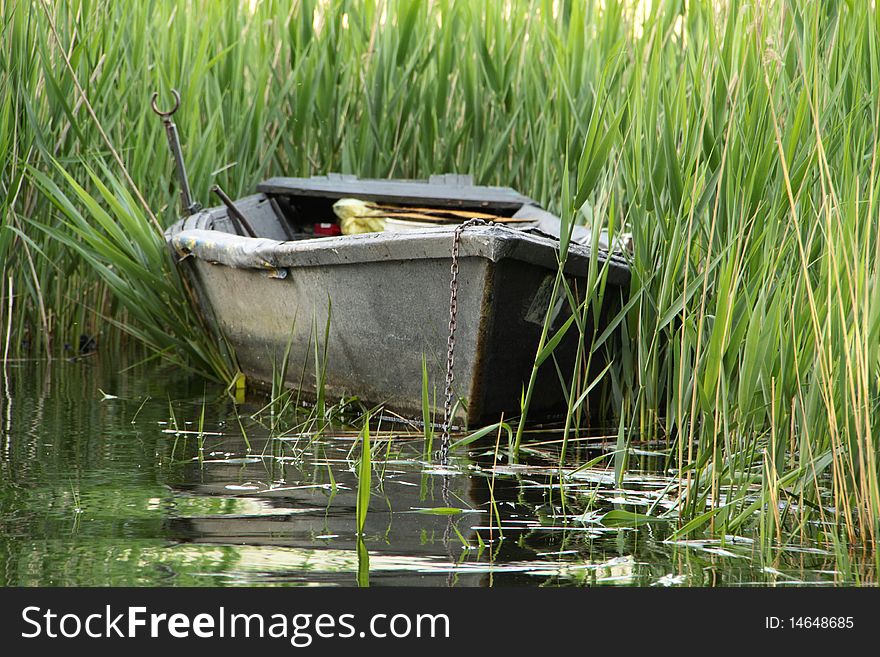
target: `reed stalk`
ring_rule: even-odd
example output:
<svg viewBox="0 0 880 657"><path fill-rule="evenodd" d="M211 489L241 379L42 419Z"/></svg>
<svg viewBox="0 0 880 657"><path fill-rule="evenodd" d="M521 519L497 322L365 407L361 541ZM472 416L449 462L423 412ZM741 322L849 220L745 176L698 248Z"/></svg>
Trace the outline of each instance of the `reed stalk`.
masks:
<svg viewBox="0 0 880 657"><path fill-rule="evenodd" d="M473 174L477 183L513 186L569 220L632 233L631 289L608 330L596 337L582 320L608 300L600 271L578 299L587 304L567 328L585 339L577 381L562 381L572 407L593 381L585 359L608 354L612 363L597 384L606 388L589 411L616 417L626 436L664 440L688 492L679 505L680 530L728 533L762 521L776 540L814 520L833 523L853 542L874 542L880 510L876 438L880 372L880 226L877 214L880 21L871 3L654 2L559 2L536 0L508 3L283 0L161 3L134 10L123 3L33 1L0 3L0 245L4 301L4 358L57 356L82 333L98 334L117 347L131 341L222 378L235 374L221 348L195 326L184 288L168 265L156 229L175 221L176 191L161 124L149 111L149 95L174 87L185 91L178 123L195 196L204 201L213 183L237 197L267 175L310 175L336 171L368 177L416 178L449 171ZM551 366L554 330L547 324L535 353ZM512 447L525 440L530 383L525 381L522 415ZM567 435L582 431L590 413L569 422ZM769 507L804 500L796 514ZM558 278L556 296L571 293Z"/></svg>

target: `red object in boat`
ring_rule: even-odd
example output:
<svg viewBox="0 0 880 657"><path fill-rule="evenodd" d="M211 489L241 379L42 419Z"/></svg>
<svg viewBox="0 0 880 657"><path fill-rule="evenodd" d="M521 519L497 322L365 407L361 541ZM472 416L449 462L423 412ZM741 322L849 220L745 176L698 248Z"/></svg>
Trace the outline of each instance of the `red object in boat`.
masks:
<svg viewBox="0 0 880 657"><path fill-rule="evenodd" d="M315 223L313 226L313 234L316 236L336 236L341 235L341 230L339 225L335 223Z"/></svg>

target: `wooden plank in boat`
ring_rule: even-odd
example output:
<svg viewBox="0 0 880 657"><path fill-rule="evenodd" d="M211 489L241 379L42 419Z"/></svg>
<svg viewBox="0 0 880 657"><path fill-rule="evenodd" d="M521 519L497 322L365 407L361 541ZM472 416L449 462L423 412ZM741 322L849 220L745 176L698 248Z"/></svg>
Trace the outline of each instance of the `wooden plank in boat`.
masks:
<svg viewBox="0 0 880 657"><path fill-rule="evenodd" d="M271 178L258 184L256 189L262 193L280 195L337 198L355 198L390 203L431 205L444 207L487 208L499 210L515 210L524 205L535 204L533 200L507 187L473 186L467 176L448 175L434 178L431 182L391 180L364 180L332 173L330 176L317 176L310 178Z"/></svg>

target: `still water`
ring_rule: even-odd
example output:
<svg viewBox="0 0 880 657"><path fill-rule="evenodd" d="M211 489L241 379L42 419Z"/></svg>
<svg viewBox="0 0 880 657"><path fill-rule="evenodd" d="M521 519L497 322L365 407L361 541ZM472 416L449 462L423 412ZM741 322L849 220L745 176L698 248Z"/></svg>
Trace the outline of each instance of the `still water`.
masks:
<svg viewBox="0 0 880 657"><path fill-rule="evenodd" d="M0 376L0 580L4 586L89 586L356 585L359 559L356 547L357 431L329 428L318 437L293 425L283 426L258 400L236 407L220 387L152 363L129 367L104 355L75 361L9 363ZM371 502L365 529L370 585L495 586L697 586L866 584L876 580L868 558L816 544L770 546L753 536L669 541L670 529L659 523L634 528L606 526L597 520L610 509L644 509L663 502L670 480L649 449L633 460L643 467L619 484L602 468L585 468L568 478L563 496L558 485L558 439L552 434L535 440L524 464L511 465L496 457L493 436L455 452L448 470L434 468L420 433L388 422L375 427ZM600 454L601 441L592 440L588 448L568 447L568 467Z"/></svg>

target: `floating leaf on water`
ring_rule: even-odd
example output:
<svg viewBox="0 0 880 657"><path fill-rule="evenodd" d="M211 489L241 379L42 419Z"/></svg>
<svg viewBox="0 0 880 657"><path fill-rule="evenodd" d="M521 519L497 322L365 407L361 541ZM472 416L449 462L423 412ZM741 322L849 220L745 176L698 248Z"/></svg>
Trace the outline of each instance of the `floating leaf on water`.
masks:
<svg viewBox="0 0 880 657"><path fill-rule="evenodd" d="M742 554L737 554L728 550L722 548L706 547L701 549L706 552L718 556L738 558L744 558L747 556Z"/></svg>
<svg viewBox="0 0 880 657"><path fill-rule="evenodd" d="M652 586L665 586L663 587L675 586L681 584L686 580L685 575L675 575L671 573L665 575L656 581Z"/></svg>
<svg viewBox="0 0 880 657"><path fill-rule="evenodd" d="M206 460L202 461L205 463L235 465L255 463L261 462L259 458L251 457L243 457L239 458L217 459Z"/></svg>
<svg viewBox="0 0 880 657"><path fill-rule="evenodd" d="M175 429L165 429L160 432L165 434L184 435L207 436L223 436L223 433L206 431L185 430Z"/></svg>
<svg viewBox="0 0 880 657"><path fill-rule="evenodd" d="M613 474L597 471L581 471L575 473L565 474L566 480L574 480L605 485L612 485L616 484Z"/></svg>
<svg viewBox="0 0 880 657"><path fill-rule="evenodd" d="M669 456L667 452L637 449L638 448L632 448L629 453L633 456L663 457Z"/></svg>
<svg viewBox="0 0 880 657"><path fill-rule="evenodd" d="M461 475L464 474L460 471L446 468L436 467L437 468L431 467L433 468L425 468L422 472L422 474L430 475L453 476Z"/></svg>
<svg viewBox="0 0 880 657"><path fill-rule="evenodd" d="M792 545L790 546L783 546L778 548L779 550L788 552L823 555L833 555L831 551L819 548Z"/></svg>
<svg viewBox="0 0 880 657"><path fill-rule="evenodd" d="M334 486L328 483L326 484L308 484L288 486L281 486L271 487L265 492L280 492L293 490L314 489L322 489L331 490ZM341 487L338 484L337 487Z"/></svg>
<svg viewBox="0 0 880 657"><path fill-rule="evenodd" d="M613 504L619 504L635 506L647 506L651 504L653 500L643 499L636 499L629 497L624 497L620 496L610 497L600 496L604 499Z"/></svg>
<svg viewBox="0 0 880 657"><path fill-rule="evenodd" d="M663 522L667 522L667 519L637 513L623 510L612 510L605 514L601 519L601 523L607 527L616 527L633 528L650 523Z"/></svg>
<svg viewBox="0 0 880 657"><path fill-rule="evenodd" d="M762 570L763 572L776 576L785 576L785 574L778 570L774 568L767 566L765 566Z"/></svg>
<svg viewBox="0 0 880 657"><path fill-rule="evenodd" d="M755 540L747 537L735 535L728 535L730 534L724 536L724 540L726 543L749 544L754 544Z"/></svg>
<svg viewBox="0 0 880 657"><path fill-rule="evenodd" d="M603 517L602 512L594 511L585 511L584 513L573 517L571 519L580 522L590 524L597 524L601 522Z"/></svg>
<svg viewBox="0 0 880 657"><path fill-rule="evenodd" d="M710 545L720 545L720 539L669 539L661 542L661 543L671 545L678 545L686 547L697 547L701 548Z"/></svg>
<svg viewBox="0 0 880 657"><path fill-rule="evenodd" d="M414 508L413 511L420 514L437 515L457 515L471 510L452 507L434 507L432 508Z"/></svg>

